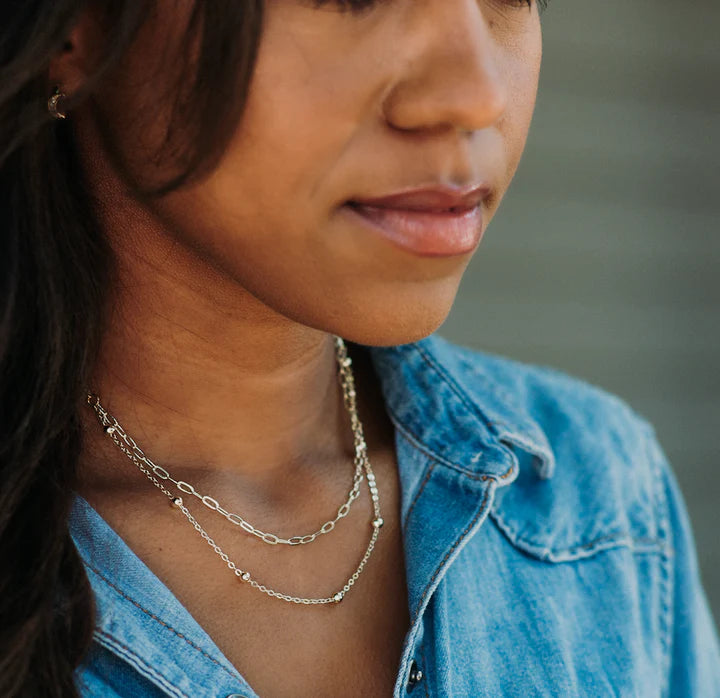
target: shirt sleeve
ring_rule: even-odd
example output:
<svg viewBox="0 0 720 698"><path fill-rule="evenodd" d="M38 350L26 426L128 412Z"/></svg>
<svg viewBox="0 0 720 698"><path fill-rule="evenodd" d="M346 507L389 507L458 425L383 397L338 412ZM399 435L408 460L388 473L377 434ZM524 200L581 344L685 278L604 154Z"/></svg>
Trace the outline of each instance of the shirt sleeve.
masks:
<svg viewBox="0 0 720 698"><path fill-rule="evenodd" d="M667 516L663 524L670 548L669 607L664 609L667 621L667 695L671 698L720 698L720 642L717 629L701 579L693 530L684 498L673 470L662 447L658 442L654 429L650 427L650 447L653 459L658 470Z"/></svg>

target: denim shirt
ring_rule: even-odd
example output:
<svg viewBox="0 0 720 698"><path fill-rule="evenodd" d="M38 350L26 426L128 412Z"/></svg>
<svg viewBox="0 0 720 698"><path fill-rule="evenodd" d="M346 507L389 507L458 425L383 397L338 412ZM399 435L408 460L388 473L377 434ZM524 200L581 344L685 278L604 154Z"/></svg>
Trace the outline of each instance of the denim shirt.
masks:
<svg viewBox="0 0 720 698"><path fill-rule="evenodd" d="M394 429L401 491L401 518L411 626L406 634L393 697L591 696L720 698L720 643L699 574L693 533L681 490L650 424L617 397L559 371L466 348L435 334L397 347L368 347ZM97 624L92 649L77 674L83 696L197 698L258 697L256 693L169 589L151 572L83 498L77 496L71 518L71 533L86 566L97 604Z"/></svg>

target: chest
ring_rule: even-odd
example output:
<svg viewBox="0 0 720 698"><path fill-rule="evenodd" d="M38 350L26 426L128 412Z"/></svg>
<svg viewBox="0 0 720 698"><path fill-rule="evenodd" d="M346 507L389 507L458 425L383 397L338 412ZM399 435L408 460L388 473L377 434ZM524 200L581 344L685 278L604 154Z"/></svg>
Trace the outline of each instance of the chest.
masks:
<svg viewBox="0 0 720 698"><path fill-rule="evenodd" d="M392 565L376 565L375 573L359 580L358 585L339 605L301 606L267 598L268 604L257 604L254 610L243 609L241 624L229 623L226 614L203 610L199 619L223 652L261 698L277 696L307 697L334 696L391 696L397 673L404 639L409 623L406 595L402 586L402 574Z"/></svg>
<svg viewBox="0 0 720 698"><path fill-rule="evenodd" d="M410 624L398 484L395 478L385 475L396 471L379 463L377 470L383 474L383 524L374 548L360 575L340 603L313 605L297 604L274 598L237 579L199 536L188 536L187 523L176 515L177 525L166 525L154 545L148 544L147 524L136 531L118 517L114 522L138 554L174 594L260 698L343 696L391 696L398 672L404 641ZM277 591L304 597L331 596L352 575L363 557L372 532L370 502L361 498L332 533L306 546L270 546L244 536L233 549L232 539L222 545L239 567L250 570L254 579ZM218 528L214 518L207 518L208 531Z"/></svg>
<svg viewBox="0 0 720 698"><path fill-rule="evenodd" d="M401 539L398 525L391 523L385 526L371 557L352 588L340 603L320 605L296 604L270 597L225 575L220 582L217 577L192 575L196 583L187 584L177 579L173 585L176 595L260 697L391 696L396 679L404 640L410 623ZM325 596L328 574L320 559L313 562L303 562L302 571L294 570L285 582L275 566L276 585L265 579L271 588L304 596ZM355 555L336 555L335 576L350 575L363 549L355 544ZM323 571L313 576L312 569Z"/></svg>

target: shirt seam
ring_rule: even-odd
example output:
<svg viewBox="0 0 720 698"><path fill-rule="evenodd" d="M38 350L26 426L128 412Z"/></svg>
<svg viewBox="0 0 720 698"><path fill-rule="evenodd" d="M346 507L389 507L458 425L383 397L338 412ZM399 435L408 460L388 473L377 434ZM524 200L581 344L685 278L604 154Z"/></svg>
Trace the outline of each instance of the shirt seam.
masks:
<svg viewBox="0 0 720 698"><path fill-rule="evenodd" d="M427 669L425 653L425 641L420 643L420 650L421 660L422 664L421 669L426 674L421 681L423 685L425 693L425 698L430 698L428 682L429 676Z"/></svg>
<svg viewBox="0 0 720 698"><path fill-rule="evenodd" d="M416 348L425 362L431 368L443 378L458 399L487 425L489 431L497 436L496 423L488 418L482 411L474 400L472 400L466 392L462 390L455 380L435 359L428 351L421 346L416 345Z"/></svg>
<svg viewBox="0 0 720 698"><path fill-rule="evenodd" d="M661 538L637 536L624 532L602 535L566 547L550 548L544 545L540 540L529 537L518 535L516 530L504 520L497 507L489 512L490 517L510 542L516 547L538 558L552 562L560 562L587 557L603 550L618 547L627 547L634 553L640 554L647 553L664 553L667 543Z"/></svg>
<svg viewBox="0 0 720 698"><path fill-rule="evenodd" d="M119 656L121 655L121 649L127 656L122 657L126 662L131 663L135 671L154 683L162 685L158 686L165 692L169 692L180 698L190 698L190 696L180 689L148 663L128 646L112 635L102 630L96 629L95 634L96 641L108 650Z"/></svg>
<svg viewBox="0 0 720 698"><path fill-rule="evenodd" d="M487 511L486 504L490 496L493 489L492 483L486 487L483 499L477 511L470 522L456 539L440 563L436 568L431 578L426 585L413 616L412 625L418 619L419 612L422 607L429 590L440 572L444 567L446 561L458 546L465 538L482 514Z"/></svg>
<svg viewBox="0 0 720 698"><path fill-rule="evenodd" d="M217 660L183 634L161 619L156 615L142 606L142 605L106 578L101 572L92 565L85 561L86 566L90 569L106 584L118 594L125 599L130 602L149 617L171 632L177 637L221 669L235 681L240 681L239 677L235 675L224 666ZM108 633L104 633L109 636L114 637Z"/></svg>
<svg viewBox="0 0 720 698"><path fill-rule="evenodd" d="M426 470L426 473L415 495L414 496L404 520L403 525L403 530L405 530L411 514L419 497L423 491L436 464L435 460L431 460Z"/></svg>
<svg viewBox="0 0 720 698"><path fill-rule="evenodd" d="M400 421L396 413L387 405L387 411L390 418L394 425L402 436L419 451L437 463L457 471L471 479L484 481L489 479L493 479L497 476L490 474L479 474L469 470L458 464L448 460L441 455L431 450L407 427ZM484 451L479 451L473 456L476 458ZM507 477L507 472L499 477L503 478Z"/></svg>
<svg viewBox="0 0 720 698"><path fill-rule="evenodd" d="M674 623L674 611L672 599L673 589L673 580L671 568L671 560L674 555L670 539L669 510L669 502L665 492L660 463L649 453L649 459L655 482L656 508L659 514L658 527L658 533L664 540L666 544L666 550L661 559L660 594L661 598L660 609L660 627L662 660L664 666L661 696L669 696L669 688L671 665L671 643L672 627ZM645 421L646 445L646 452L650 451L651 439L655 438L653 427Z"/></svg>

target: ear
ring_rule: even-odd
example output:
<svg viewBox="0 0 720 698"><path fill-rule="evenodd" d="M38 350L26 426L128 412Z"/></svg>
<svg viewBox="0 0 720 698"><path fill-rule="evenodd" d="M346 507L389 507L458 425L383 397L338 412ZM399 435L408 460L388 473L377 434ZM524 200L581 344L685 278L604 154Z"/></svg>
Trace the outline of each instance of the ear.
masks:
<svg viewBox="0 0 720 698"><path fill-rule="evenodd" d="M68 96L72 95L83 86L87 78L92 72L101 54L102 30L99 20L90 9L85 9L80 14L75 24L66 39L60 52L51 57L48 67L48 81L51 86L58 85L63 92Z"/></svg>

